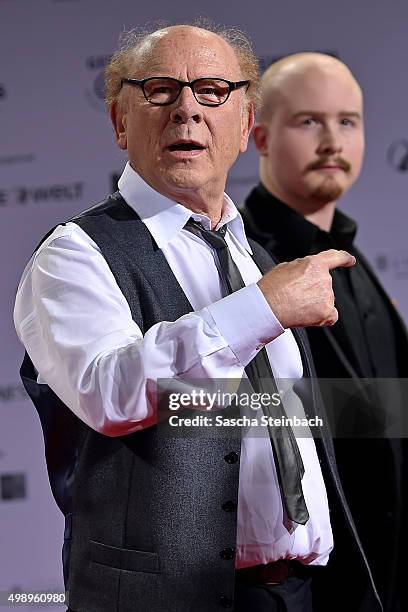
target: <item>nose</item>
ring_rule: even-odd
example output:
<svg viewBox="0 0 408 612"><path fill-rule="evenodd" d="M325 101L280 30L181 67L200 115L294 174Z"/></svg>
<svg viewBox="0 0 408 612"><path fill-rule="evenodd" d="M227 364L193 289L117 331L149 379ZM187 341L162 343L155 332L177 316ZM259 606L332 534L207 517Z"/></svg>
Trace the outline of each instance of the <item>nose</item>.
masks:
<svg viewBox="0 0 408 612"><path fill-rule="evenodd" d="M326 125L322 131L321 137L318 145L317 152L320 155L330 155L339 154L342 150L343 146L342 145L341 136L338 129L333 126Z"/></svg>
<svg viewBox="0 0 408 612"><path fill-rule="evenodd" d="M181 124L187 123L190 121L197 123L201 122L203 118L203 108L196 100L190 87L183 87L177 100L173 103L173 107L170 114L170 118L174 123Z"/></svg>

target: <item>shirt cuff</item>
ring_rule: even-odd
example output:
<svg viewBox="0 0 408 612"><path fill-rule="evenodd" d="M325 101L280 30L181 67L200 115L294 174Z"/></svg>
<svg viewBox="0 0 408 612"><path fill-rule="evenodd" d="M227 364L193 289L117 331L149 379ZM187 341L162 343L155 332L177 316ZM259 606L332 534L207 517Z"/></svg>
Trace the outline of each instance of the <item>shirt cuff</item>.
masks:
<svg viewBox="0 0 408 612"><path fill-rule="evenodd" d="M237 291L210 305L206 308L213 319L220 333L225 339L242 366L245 367L267 343L271 342L285 331L273 313L266 299L257 284L252 284Z"/></svg>

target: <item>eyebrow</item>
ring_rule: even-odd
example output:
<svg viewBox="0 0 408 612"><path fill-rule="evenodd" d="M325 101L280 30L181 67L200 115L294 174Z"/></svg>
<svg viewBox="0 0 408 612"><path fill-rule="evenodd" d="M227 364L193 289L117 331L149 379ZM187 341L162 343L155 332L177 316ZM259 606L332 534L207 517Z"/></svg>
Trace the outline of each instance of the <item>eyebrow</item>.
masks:
<svg viewBox="0 0 408 612"><path fill-rule="evenodd" d="M300 111L292 115L292 118L297 118L303 116L308 116L312 115L321 116L325 116L328 114L326 113L317 111L309 110L303 110L305 111ZM340 116L353 117L359 119L361 119L361 114L355 111L341 111L336 114Z"/></svg>

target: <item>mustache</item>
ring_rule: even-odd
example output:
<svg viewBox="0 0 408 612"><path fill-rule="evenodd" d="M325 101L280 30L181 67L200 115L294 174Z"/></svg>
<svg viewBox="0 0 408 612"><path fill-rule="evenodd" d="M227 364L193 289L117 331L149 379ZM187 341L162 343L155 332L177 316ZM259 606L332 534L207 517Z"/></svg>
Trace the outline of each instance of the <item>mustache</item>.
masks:
<svg viewBox="0 0 408 612"><path fill-rule="evenodd" d="M327 165L329 162L336 165L344 171L348 173L351 169L351 165L348 161L341 157L334 158L336 159L328 158L322 158L311 163L307 166L305 170L306 172L319 169Z"/></svg>

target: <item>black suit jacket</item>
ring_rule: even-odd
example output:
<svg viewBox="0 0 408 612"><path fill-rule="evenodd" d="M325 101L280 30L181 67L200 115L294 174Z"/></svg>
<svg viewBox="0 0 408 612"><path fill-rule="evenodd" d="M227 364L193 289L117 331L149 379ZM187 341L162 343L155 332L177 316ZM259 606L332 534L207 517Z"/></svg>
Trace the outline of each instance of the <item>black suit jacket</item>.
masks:
<svg viewBox="0 0 408 612"><path fill-rule="evenodd" d="M381 438L389 406L397 400L396 394L402 394L398 384L388 392L388 408L387 400L380 402L373 401L372 387L359 377L353 364L352 353L355 348L353 337L345 335L345 343L341 346L330 327L311 328L307 331L318 376L344 379L339 389L333 400L332 384L322 380L321 388L331 415L333 427L340 437L334 440L337 463L346 494L386 609L390 612L406 610L402 591L403 579L399 575L402 565L403 510L406 506L406 486L403 480L406 440ZM274 223L268 223L267 207L276 205L276 199L261 186L252 191L241 210L248 236L256 240L278 261L287 261L310 253L299 253L299 245L290 241L283 244L281 234L274 218ZM349 249L370 278L387 309L395 332L398 375L403 378L408 377L408 338L405 326L399 315L368 262L357 248L353 246ZM288 218L288 223L295 223L298 237L301 224L295 213ZM339 565L347 562L347 550L337 556ZM259 213L254 215L254 207L265 207L262 224ZM367 439L363 434L370 430L378 437ZM284 231L287 240L290 226Z"/></svg>

